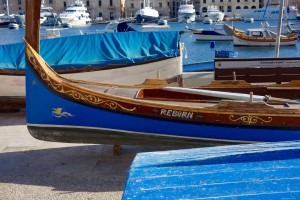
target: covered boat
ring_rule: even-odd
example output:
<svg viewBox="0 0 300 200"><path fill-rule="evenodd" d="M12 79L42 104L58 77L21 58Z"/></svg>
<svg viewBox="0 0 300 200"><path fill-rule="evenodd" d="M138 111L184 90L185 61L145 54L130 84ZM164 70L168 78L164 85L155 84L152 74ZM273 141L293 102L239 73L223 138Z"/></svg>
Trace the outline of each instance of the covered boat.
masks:
<svg viewBox="0 0 300 200"><path fill-rule="evenodd" d="M180 95L181 99L162 98L158 99L146 99L143 95L143 89L127 86L117 86L109 84L83 81L65 78L57 74L44 60L39 53L39 15L40 1L27 1L26 34L25 38L26 48L26 76L27 126L31 135L42 140L66 142L150 145L174 145L187 146L232 144L271 141L300 140L300 106L289 100L281 100L275 104L262 97L248 97L237 100L205 102L193 98L185 99L190 95ZM164 87L163 90L177 91L185 94L189 93L189 89ZM222 95L231 97L235 96L239 98L240 94L234 95L230 93ZM203 94L215 94L214 90ZM140 31L135 33L142 34ZM289 107L285 106L289 103Z"/></svg>
<svg viewBox="0 0 300 200"><path fill-rule="evenodd" d="M41 54L50 66L55 70L66 77L77 79L79 78L88 81L101 81L113 84L127 84L131 85L142 84L148 78L173 79L182 73L182 62L179 47L179 43L180 35L176 32L165 31L156 33L146 32L111 33L103 34L80 35L41 40ZM0 68L0 109L9 108L11 104L14 109L19 105L23 108L25 106L25 50L24 43L0 45L0 56L2 60ZM20 100L22 98L24 103L13 104L14 100ZM123 30L121 26L119 31Z"/></svg>

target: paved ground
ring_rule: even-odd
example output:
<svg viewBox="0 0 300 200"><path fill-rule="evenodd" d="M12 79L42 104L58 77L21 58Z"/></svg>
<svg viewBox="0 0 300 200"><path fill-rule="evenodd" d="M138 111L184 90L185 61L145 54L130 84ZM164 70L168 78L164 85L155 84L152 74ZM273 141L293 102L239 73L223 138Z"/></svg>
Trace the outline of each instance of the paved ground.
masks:
<svg viewBox="0 0 300 200"><path fill-rule="evenodd" d="M131 163L137 152L169 150L165 147L123 146L123 150L122 155L116 156L112 155L112 145L89 145L75 144L57 143L41 141L34 139L28 132L25 124L25 111L21 111L14 113L0 113L0 200L41 200L45 199L49 200L86 199L90 200L95 199L100 200L121 199L126 180L127 174Z"/></svg>

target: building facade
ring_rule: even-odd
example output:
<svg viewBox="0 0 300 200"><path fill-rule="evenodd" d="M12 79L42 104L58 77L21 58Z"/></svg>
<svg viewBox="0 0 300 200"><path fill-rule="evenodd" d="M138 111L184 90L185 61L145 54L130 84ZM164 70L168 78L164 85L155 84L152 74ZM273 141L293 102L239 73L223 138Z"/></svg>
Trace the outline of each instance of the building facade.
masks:
<svg viewBox="0 0 300 200"><path fill-rule="evenodd" d="M144 0L82 0L85 4L90 15L92 19L99 17L110 20L114 19L118 19L121 17L125 18L130 17L134 17L135 13L140 9L145 7ZM217 6L217 8L229 16L234 15L234 12L242 12L251 9L257 9L262 7L266 4L268 0L190 0L192 1L196 11L196 15L202 15L207 11L208 7L212 5ZM150 0L150 6L155 9L159 12L160 16L164 16L174 18L178 16L178 10L180 3L185 0ZM5 13L13 14L22 13L25 11L25 0L0 0L0 14ZM74 0L44 0L44 6L51 6L58 14L64 11ZM300 0L290 0L288 5L293 5L300 9ZM279 4L278 0L270 0L269 4Z"/></svg>

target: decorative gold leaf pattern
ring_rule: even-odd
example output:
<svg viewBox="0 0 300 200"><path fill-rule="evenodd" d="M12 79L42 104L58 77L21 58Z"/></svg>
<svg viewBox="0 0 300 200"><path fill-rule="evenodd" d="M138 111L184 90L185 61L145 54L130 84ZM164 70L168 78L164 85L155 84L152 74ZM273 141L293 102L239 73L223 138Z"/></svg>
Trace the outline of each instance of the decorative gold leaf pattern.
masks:
<svg viewBox="0 0 300 200"><path fill-rule="evenodd" d="M96 95L91 94L86 91L82 91L78 88L74 89L70 88L71 87L66 86L62 83L50 78L45 72L41 66L39 66L38 62L33 54L29 48L27 46L26 51L28 58L28 60L39 75L41 78L43 80L54 90L59 93L66 95L74 99L82 101L88 103L96 105L101 105L109 108L114 110L119 109L132 112L132 111L136 110L136 107L131 108L127 108L118 103L118 102L106 99L104 99Z"/></svg>
<svg viewBox="0 0 300 200"><path fill-rule="evenodd" d="M233 115L230 115L229 118L232 121L237 122L235 121L240 121L246 124L255 124L260 123L260 124L264 123L268 123L272 121L272 117L266 117L266 119L261 118L261 117L249 115L238 117L237 118Z"/></svg>

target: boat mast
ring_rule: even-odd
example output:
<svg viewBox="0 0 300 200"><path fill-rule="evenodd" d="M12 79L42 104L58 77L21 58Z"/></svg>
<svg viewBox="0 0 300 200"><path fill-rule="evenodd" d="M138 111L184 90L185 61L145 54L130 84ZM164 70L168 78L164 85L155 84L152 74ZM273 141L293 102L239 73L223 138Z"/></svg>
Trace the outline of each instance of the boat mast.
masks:
<svg viewBox="0 0 300 200"><path fill-rule="evenodd" d="M276 41L275 52L275 56L276 58L279 57L279 52L280 42L281 30L282 26L283 10L284 4L284 0L282 0L280 1L279 16L277 30Z"/></svg>
<svg viewBox="0 0 300 200"><path fill-rule="evenodd" d="M39 31L40 29L40 19L41 1L39 0L26 0L26 19L25 34L25 38L30 45L32 46L35 51L39 53L39 49L40 35Z"/></svg>
<svg viewBox="0 0 300 200"><path fill-rule="evenodd" d="M9 15L9 5L8 0L6 0L6 5L7 15Z"/></svg>

